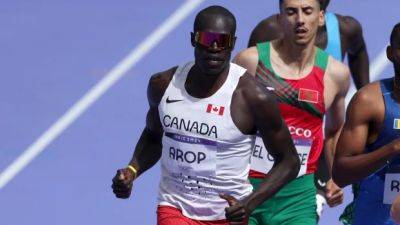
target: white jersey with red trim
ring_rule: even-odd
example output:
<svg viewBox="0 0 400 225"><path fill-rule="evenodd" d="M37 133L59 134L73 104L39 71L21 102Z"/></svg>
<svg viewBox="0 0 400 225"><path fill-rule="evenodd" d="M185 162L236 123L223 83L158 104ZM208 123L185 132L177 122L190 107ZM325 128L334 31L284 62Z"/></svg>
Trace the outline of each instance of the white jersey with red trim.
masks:
<svg viewBox="0 0 400 225"><path fill-rule="evenodd" d="M233 93L237 86L240 78L247 70L231 62L227 79L218 91L210 97L201 99L190 96L185 89L187 74L195 63L191 62L177 69L158 107L161 122L164 130L164 134L162 139L161 176L158 199L159 205L172 206L182 210L183 215L196 220L218 220L225 219L225 208L229 206L226 200L220 198L219 193L229 194L238 199L242 199L251 193L252 187L247 178L250 167L250 157L255 138L255 135L244 135L236 126L231 117L231 102Z"/></svg>

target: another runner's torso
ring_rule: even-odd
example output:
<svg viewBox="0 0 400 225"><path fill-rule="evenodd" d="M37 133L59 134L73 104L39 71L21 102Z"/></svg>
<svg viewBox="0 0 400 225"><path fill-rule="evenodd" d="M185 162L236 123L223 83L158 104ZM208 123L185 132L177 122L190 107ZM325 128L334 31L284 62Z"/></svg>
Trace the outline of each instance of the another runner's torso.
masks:
<svg viewBox="0 0 400 225"><path fill-rule="evenodd" d="M400 192L400 157L397 157L376 172L359 182L359 193L355 200L355 213L354 224L358 225L363 224L395 224L390 218L390 206L394 199ZM382 80L380 82L381 90L385 106L385 115L383 123L376 141L366 146L366 152L372 152L400 137L400 107L393 97L393 78Z"/></svg>
<svg viewBox="0 0 400 225"><path fill-rule="evenodd" d="M198 220L218 220L225 219L225 207L229 207L227 202L219 197L218 193L225 193L241 199L251 193L252 188L247 179L249 168L251 149L254 144L254 135L243 135L235 125L231 117L231 106L232 95L238 84L241 76L245 73L245 69L235 64L231 64L227 79L218 91L210 97L201 99L190 96L186 91L185 84L188 73L194 64L189 63L177 69L160 103L159 108L160 119L164 130L161 164L162 172L158 200L160 205L172 206L180 209L185 216Z"/></svg>
<svg viewBox="0 0 400 225"><path fill-rule="evenodd" d="M323 134L322 127L325 110L324 95L324 77L325 71L328 61L328 54L321 50L317 49L314 66L309 74L303 78L295 80L291 79L285 79L275 73L271 65L270 56L270 50L271 46L270 42L266 42L257 45L259 57L259 61L256 73L256 78L262 82L268 89L274 92L278 100L281 113L288 127L291 134L302 165L298 176L314 173L317 167L317 162L323 147ZM261 138L257 135L255 147L252 152L250 177L257 178L263 178L273 166L273 158L268 155Z"/></svg>

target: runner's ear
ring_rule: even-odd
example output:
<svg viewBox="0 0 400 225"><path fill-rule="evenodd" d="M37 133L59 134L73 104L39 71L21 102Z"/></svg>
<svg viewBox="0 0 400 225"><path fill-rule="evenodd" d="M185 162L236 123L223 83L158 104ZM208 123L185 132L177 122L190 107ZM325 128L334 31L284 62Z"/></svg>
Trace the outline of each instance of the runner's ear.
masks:
<svg viewBox="0 0 400 225"><path fill-rule="evenodd" d="M320 10L319 15L319 27L321 27L325 25L325 12L324 10Z"/></svg>

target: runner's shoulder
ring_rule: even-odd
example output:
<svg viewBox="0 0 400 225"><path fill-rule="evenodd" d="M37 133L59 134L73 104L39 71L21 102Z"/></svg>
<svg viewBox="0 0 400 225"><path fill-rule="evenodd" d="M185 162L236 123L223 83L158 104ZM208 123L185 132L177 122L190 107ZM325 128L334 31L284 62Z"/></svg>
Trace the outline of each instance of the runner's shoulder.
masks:
<svg viewBox="0 0 400 225"><path fill-rule="evenodd" d="M367 84L358 91L354 95L351 100L348 107L348 112L353 111L357 116L359 120L362 117L371 119L372 118L377 118L377 119L381 117L382 113L384 114L384 105L379 81L378 81Z"/></svg>
<svg viewBox="0 0 400 225"><path fill-rule="evenodd" d="M258 43L267 41L275 39L281 36L281 28L278 21L278 15L276 14L264 19L256 25L256 27L252 30L249 41L248 46L248 47L253 46L254 46Z"/></svg>
<svg viewBox="0 0 400 225"><path fill-rule="evenodd" d="M245 49L237 54L234 58L232 62L245 68L253 70L255 66L256 68L259 58L257 47L254 46L246 49Z"/></svg>
<svg viewBox="0 0 400 225"><path fill-rule="evenodd" d="M265 29L271 29L275 31L280 31L281 29L281 28L278 21L278 14L274 14L264 19L258 23L254 30L254 31L265 32Z"/></svg>
<svg viewBox="0 0 400 225"><path fill-rule="evenodd" d="M348 66L347 65L331 56L329 56L328 61L327 69L327 73L335 84L339 86L344 88L348 87L350 80L350 70Z"/></svg>
<svg viewBox="0 0 400 225"><path fill-rule="evenodd" d="M170 82L178 67L176 66L167 70L154 74L150 77L147 92L147 94L150 105L158 105L166 90Z"/></svg>
<svg viewBox="0 0 400 225"><path fill-rule="evenodd" d="M380 110L381 107L376 107L382 104L383 102L382 94L379 81L375 81L366 85L356 92L350 102L350 106L365 109L364 111L374 112L376 110Z"/></svg>
<svg viewBox="0 0 400 225"><path fill-rule="evenodd" d="M358 20L351 16L346 16L338 14L336 14L337 17L339 22L341 34L343 34L347 39L349 38L353 38L358 35L361 35L362 33L362 28L361 24Z"/></svg>
<svg viewBox="0 0 400 225"><path fill-rule="evenodd" d="M370 83L361 88L359 91L357 91L353 98L358 101L356 102L359 104L360 104L368 106L372 106L376 104L379 99L382 99L382 95L380 87L380 83L379 81L375 81L375 82Z"/></svg>

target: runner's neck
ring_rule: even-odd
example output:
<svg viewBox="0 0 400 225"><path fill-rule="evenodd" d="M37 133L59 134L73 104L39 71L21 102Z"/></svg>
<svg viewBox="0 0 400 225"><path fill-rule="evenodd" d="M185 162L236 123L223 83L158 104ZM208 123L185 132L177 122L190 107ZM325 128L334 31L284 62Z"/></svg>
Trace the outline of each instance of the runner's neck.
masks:
<svg viewBox="0 0 400 225"><path fill-rule="evenodd" d="M307 67L314 65L314 61L316 52L316 47L311 43L314 43L315 37L312 42L311 42L306 45L297 45L288 40L282 39L274 43L272 42L271 46L285 63L287 65L293 68L297 71L298 76L302 76Z"/></svg>
<svg viewBox="0 0 400 225"><path fill-rule="evenodd" d="M198 98L206 98L211 96L217 92L222 86L226 80L229 72L230 65L227 66L220 74L216 75L207 75L201 72L200 68L195 64L191 70L190 70L185 83L185 87L188 93L192 96Z"/></svg>

